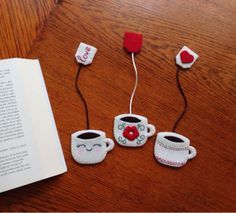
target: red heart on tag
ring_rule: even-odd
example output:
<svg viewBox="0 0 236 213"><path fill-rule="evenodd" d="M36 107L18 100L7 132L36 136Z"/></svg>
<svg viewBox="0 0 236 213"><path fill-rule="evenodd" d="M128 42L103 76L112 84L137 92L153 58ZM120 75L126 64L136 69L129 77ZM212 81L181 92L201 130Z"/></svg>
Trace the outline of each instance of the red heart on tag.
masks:
<svg viewBox="0 0 236 213"><path fill-rule="evenodd" d="M133 53L137 53L141 50L142 46L142 34L135 33L129 32L125 32L124 39L124 47L128 52Z"/></svg>
<svg viewBox="0 0 236 213"><path fill-rule="evenodd" d="M185 63L190 63L194 61L194 56L189 53L189 52L185 50L181 52L180 55L180 56L182 63L187 64Z"/></svg>

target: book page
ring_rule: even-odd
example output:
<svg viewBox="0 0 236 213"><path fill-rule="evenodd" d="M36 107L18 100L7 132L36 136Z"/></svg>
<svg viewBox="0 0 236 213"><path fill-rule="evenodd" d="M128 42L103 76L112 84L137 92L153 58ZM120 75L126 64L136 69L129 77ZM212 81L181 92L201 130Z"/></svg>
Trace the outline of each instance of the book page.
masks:
<svg viewBox="0 0 236 213"><path fill-rule="evenodd" d="M57 131L50 104L42 73L39 62L38 60L31 60L31 64L27 62L30 60L20 59L20 63L23 69L22 68L21 82L27 82L27 84L21 85L21 87L26 99L27 105L30 110L30 117L35 143L37 143L37 149L39 153L41 161L41 165L43 170L43 178L51 177L57 174L65 172L67 170L64 158L62 151L60 142ZM30 72L32 69L32 65L33 63L34 70Z"/></svg>
<svg viewBox="0 0 236 213"><path fill-rule="evenodd" d="M0 192L1 192L31 183L39 180L59 174L66 171L66 167L55 125L41 71L38 60L12 59L0 60Z"/></svg>

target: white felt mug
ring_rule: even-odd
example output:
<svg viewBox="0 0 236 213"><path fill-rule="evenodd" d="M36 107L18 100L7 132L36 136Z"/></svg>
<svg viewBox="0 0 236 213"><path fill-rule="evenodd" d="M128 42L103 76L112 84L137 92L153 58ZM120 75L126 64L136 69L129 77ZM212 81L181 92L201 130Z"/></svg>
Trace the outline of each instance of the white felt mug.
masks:
<svg viewBox="0 0 236 213"><path fill-rule="evenodd" d="M156 160L162 164L167 165L173 167L181 167L186 164L188 160L193 158L195 157L197 153L196 149L192 146L190 146L190 140L182 135L172 132L161 132L157 134L157 136L156 141L154 149L154 155L155 153Z"/></svg>
<svg viewBox="0 0 236 213"><path fill-rule="evenodd" d="M128 147L138 147L143 146L146 142L148 137L151 137L155 132L155 128L153 125L149 124L147 118L139 115L133 114L123 114L115 117L114 124L114 135L115 139L120 145Z"/></svg>
<svg viewBox="0 0 236 213"><path fill-rule="evenodd" d="M72 155L75 161L76 161L81 164L94 164L99 163L104 160L107 154L107 152L111 151L114 147L114 143L112 139L106 138L106 136L105 132L97 130L84 130L73 133L71 137L71 145Z"/></svg>

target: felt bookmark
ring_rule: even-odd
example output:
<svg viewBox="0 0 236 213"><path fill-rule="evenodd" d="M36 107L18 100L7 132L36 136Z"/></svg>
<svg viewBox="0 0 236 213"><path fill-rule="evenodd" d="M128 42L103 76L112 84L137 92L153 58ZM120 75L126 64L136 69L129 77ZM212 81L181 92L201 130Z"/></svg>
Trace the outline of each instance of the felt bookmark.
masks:
<svg viewBox="0 0 236 213"><path fill-rule="evenodd" d="M71 135L71 150L74 160L80 164L96 164L101 162L106 158L107 152L111 151L114 147L114 143L112 139L106 138L105 132L98 130L90 129L88 108L86 101L78 86L78 81L80 72L82 68L87 65L91 64L97 51L95 47L88 45L84 43L80 43L75 55L76 60L80 65L78 69L75 83L75 87L77 92L84 104L86 115L86 121L87 129L78 131Z"/></svg>
<svg viewBox="0 0 236 213"><path fill-rule="evenodd" d="M142 34L135 33L131 32L126 32L124 36L124 49L131 54L132 63L136 78L134 88L130 98L129 113L119 115L115 117L114 122L114 135L115 139L119 145L127 147L139 147L144 145L149 137L155 134L155 126L148 124L148 120L146 117L132 113L132 108L133 100L138 83L138 73L137 68L135 62L135 55L141 51L142 45L142 38L143 40Z"/></svg>
<svg viewBox="0 0 236 213"><path fill-rule="evenodd" d="M154 149L154 154L157 161L162 164L173 167L181 167L186 164L188 160L194 158L197 153L196 149L192 146L190 146L190 140L186 137L182 135L175 132L176 129L179 123L185 114L187 110L188 102L180 83L179 76L180 72L185 70L191 68L199 56L194 52L190 49L188 47L184 46L179 52L176 56L176 66L177 64L176 73L176 80L177 86L184 101L184 108L174 124L172 132L159 132L157 135L156 141Z"/></svg>

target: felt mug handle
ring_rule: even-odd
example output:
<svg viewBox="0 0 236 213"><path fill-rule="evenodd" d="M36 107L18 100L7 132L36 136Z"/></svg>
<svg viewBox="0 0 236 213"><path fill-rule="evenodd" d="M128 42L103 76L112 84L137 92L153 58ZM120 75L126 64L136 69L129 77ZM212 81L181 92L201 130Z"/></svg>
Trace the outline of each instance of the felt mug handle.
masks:
<svg viewBox="0 0 236 213"><path fill-rule="evenodd" d="M188 155L188 159L192 159L193 158L197 155L197 151L196 150L193 146L189 146L188 148L190 152Z"/></svg>
<svg viewBox="0 0 236 213"><path fill-rule="evenodd" d="M114 147L114 143L112 139L107 138L106 137L104 141L106 145L106 150L107 152L111 151ZM108 145L108 146L107 147L107 145Z"/></svg>
<svg viewBox="0 0 236 213"><path fill-rule="evenodd" d="M156 130L154 125L150 124L147 124L147 128L148 132L147 133L147 137L150 137L154 135Z"/></svg>

